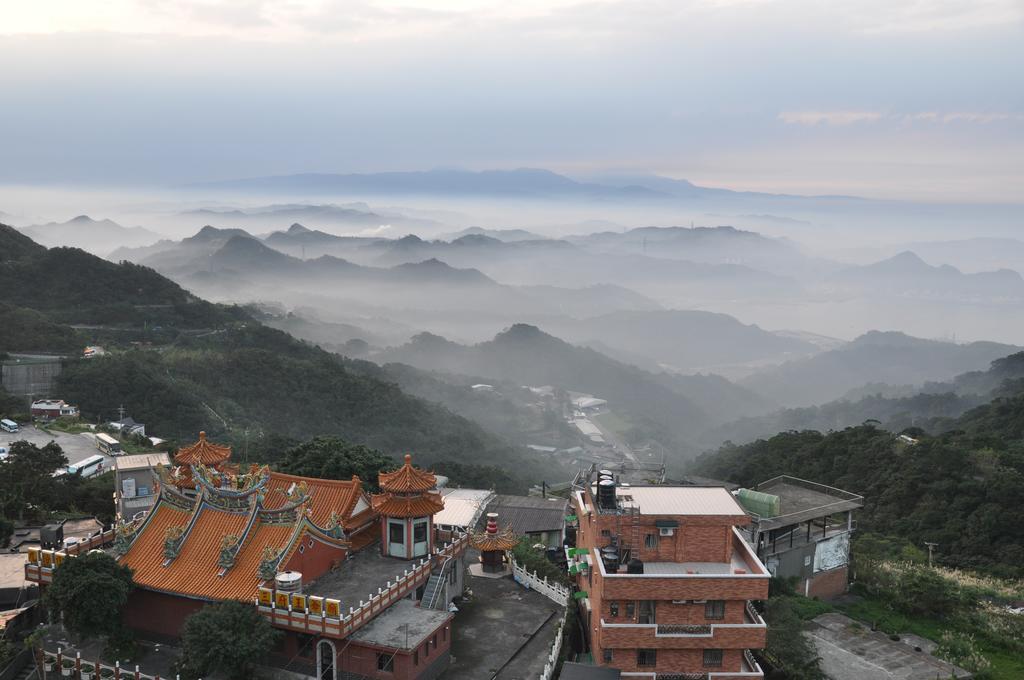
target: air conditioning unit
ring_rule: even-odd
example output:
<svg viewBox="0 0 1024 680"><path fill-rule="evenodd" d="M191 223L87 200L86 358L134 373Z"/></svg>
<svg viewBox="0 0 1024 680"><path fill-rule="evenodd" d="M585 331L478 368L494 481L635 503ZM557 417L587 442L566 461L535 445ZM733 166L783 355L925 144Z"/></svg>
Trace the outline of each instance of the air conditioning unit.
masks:
<svg viewBox="0 0 1024 680"><path fill-rule="evenodd" d="M669 528L663 527L659 528L659 532L660 536L674 536L674 528Z"/></svg>

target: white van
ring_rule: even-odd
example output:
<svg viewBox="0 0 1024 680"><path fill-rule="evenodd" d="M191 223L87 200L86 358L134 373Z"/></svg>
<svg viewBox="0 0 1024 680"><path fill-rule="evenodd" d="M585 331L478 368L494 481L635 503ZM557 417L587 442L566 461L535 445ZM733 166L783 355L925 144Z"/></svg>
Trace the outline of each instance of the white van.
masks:
<svg viewBox="0 0 1024 680"><path fill-rule="evenodd" d="M15 421L7 419L2 419L0 422L0 429L7 432L15 433L19 431L19 426Z"/></svg>

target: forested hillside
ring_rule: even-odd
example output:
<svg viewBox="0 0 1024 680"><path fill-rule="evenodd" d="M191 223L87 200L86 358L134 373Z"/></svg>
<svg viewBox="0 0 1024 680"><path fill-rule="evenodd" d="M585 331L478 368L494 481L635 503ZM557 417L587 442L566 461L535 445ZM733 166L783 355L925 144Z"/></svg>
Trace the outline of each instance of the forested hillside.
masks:
<svg viewBox="0 0 1024 680"><path fill-rule="evenodd" d="M717 447L726 441L745 443L782 431L811 429L822 431L838 430L876 419L883 428L894 432L915 426L933 434L949 427L949 420L960 416L970 409L989 402L995 398L1017 393L1016 382L1024 377L1024 353L1019 352L993 361L988 370L964 373L947 382L929 382L920 387L879 385L868 386L858 392L865 393L862 397L836 400L818 406L784 409L762 416L742 418L715 428L704 434L703 441L706 446Z"/></svg>
<svg viewBox="0 0 1024 680"><path fill-rule="evenodd" d="M74 248L43 248L9 226L0 225L0 289L6 304L33 309L47 315L51 321L66 324L144 326L173 326L185 329L215 328L224 324L245 319L246 315L236 308L215 305L200 299L151 269L128 263L115 264Z"/></svg>
<svg viewBox="0 0 1024 680"><path fill-rule="evenodd" d="M375 364L343 358L260 324L239 308L216 305L200 299L148 268L127 264L115 265L80 250L63 248L46 250L12 229L0 225L0 288L5 294L4 318L0 349L62 351L77 348L100 333L109 340L107 357L66 360L54 393L79 407L89 420L113 419L121 406L157 436L189 442L202 430L242 447L250 441L255 451L271 442L303 440L318 435L336 435L394 456L412 451L424 465L443 464L474 476L474 465L499 464L515 478L503 485L521 490L548 472L560 479L565 475L541 468L532 456L436 403L405 394L392 378ZM108 323L132 330L126 334L113 333ZM77 331L66 325L74 321L88 327Z"/></svg>
<svg viewBox="0 0 1024 680"><path fill-rule="evenodd" d="M900 536L920 547L926 541L938 543L937 559L946 565L982 569L1006 576L1024 577L1024 540L1016 529L1024 519L1024 394L1020 393L977 407L950 423L948 430L939 436L918 435L918 444L902 443L893 433L868 424L822 435L817 431L786 432L742 446L728 446L699 458L691 468L694 473L728 480L746 487L784 473L836 486L865 496L865 506L860 515L860 530Z"/></svg>

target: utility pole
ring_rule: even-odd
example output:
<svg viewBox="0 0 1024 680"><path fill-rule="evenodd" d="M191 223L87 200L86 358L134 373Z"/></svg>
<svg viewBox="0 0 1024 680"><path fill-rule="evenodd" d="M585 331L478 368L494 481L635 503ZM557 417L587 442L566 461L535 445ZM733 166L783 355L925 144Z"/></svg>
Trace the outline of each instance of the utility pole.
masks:
<svg viewBox="0 0 1024 680"><path fill-rule="evenodd" d="M925 544L928 548L928 552L929 566L930 570L933 566L933 549L939 545L939 544L932 542L925 542Z"/></svg>

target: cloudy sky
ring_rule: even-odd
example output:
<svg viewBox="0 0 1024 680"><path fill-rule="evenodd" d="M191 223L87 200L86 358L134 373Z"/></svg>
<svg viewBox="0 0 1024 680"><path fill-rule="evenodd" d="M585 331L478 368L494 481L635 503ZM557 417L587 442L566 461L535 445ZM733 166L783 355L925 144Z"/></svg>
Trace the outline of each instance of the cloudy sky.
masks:
<svg viewBox="0 0 1024 680"><path fill-rule="evenodd" d="M655 172L710 185L742 189L965 201L1022 201L1024 181L1024 0L390 0L339 1L325 0L0 0L0 151L0 183L163 184L295 172L364 172L399 169L544 167L578 176L615 172Z"/></svg>

